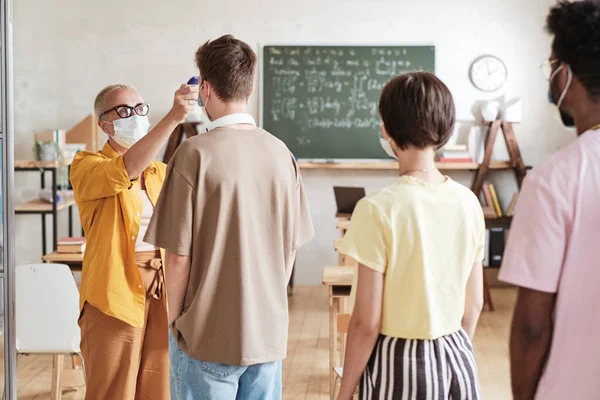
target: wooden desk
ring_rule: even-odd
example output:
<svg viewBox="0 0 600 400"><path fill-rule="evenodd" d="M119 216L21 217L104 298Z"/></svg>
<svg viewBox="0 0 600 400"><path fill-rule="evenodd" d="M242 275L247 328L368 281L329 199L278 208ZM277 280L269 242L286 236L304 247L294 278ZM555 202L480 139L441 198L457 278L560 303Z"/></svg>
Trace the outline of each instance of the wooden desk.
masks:
<svg viewBox="0 0 600 400"><path fill-rule="evenodd" d="M353 258L338 252L338 250L341 244L342 238L337 238L335 239L334 240L334 249L338 254L338 265L341 266L354 266L354 267L358 266L358 262Z"/></svg>
<svg viewBox="0 0 600 400"><path fill-rule="evenodd" d="M72 254L70 253L64 253L52 252L42 257L42 260L47 263L55 263L64 264L68 265L72 272L80 272L82 269L83 253Z"/></svg>
<svg viewBox="0 0 600 400"><path fill-rule="evenodd" d="M334 368L338 367L342 367L344 354L344 341L337 334L337 314L343 313L347 313L347 302L356 271L356 267L344 266L328 266L324 268L322 283L329 287L329 339L330 361L329 377L330 389L331 394L334 390Z"/></svg>
<svg viewBox="0 0 600 400"><path fill-rule="evenodd" d="M339 219L336 225L336 228L340 230L342 232L342 236L343 236L350 225L350 220L346 219Z"/></svg>
<svg viewBox="0 0 600 400"><path fill-rule="evenodd" d="M340 230L342 238L345 235L347 230L350 225L350 220L344 216L348 214L341 215L343 214L335 214L338 219L336 224L336 228ZM356 261L342 254L338 254L338 264L346 266L347 265L357 265ZM341 238L336 238L334 241L334 248L337 253L339 247L341 243Z"/></svg>
<svg viewBox="0 0 600 400"><path fill-rule="evenodd" d="M334 239L334 248L336 252L337 252L340 246L341 246L342 238L338 238Z"/></svg>

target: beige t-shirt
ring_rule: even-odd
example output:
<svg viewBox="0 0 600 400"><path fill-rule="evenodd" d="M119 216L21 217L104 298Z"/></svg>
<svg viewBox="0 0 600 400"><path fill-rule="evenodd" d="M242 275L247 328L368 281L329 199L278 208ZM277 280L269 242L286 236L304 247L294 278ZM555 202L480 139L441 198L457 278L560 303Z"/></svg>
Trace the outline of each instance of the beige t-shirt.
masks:
<svg viewBox="0 0 600 400"><path fill-rule="evenodd" d="M287 285L294 261L296 250L315 235L300 173L293 156L281 141L262 129L238 129L222 127L187 140L181 144L169 164L165 182L146 236L145 240L178 255L191 256L191 269L182 315L175 321L174 332L180 348L189 356L202 361L244 366L281 360L286 356L288 325ZM166 280L169 276L169 268L166 264Z"/></svg>

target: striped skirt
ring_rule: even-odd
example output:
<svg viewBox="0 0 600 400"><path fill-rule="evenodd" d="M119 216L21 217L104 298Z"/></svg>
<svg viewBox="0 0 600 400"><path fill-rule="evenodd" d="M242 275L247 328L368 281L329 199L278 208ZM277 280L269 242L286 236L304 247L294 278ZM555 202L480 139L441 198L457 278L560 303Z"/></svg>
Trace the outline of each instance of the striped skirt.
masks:
<svg viewBox="0 0 600 400"><path fill-rule="evenodd" d="M472 346L466 332L461 331L433 340L409 340L380 335L361 380L359 400L373 399L414 400L477 400L481 398L476 366Z"/></svg>

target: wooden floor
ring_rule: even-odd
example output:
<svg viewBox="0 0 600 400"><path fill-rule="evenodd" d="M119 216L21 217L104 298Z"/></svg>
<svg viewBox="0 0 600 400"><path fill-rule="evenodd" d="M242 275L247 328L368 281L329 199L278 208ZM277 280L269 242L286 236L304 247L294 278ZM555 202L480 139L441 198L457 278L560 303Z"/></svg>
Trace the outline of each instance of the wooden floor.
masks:
<svg viewBox="0 0 600 400"><path fill-rule="evenodd" d="M290 321L288 357L284 362L283 371L284 399L295 400L309 400L328 399L328 302L326 289L321 287L297 287L290 301ZM508 359L508 334L512 308L516 297L516 291L512 289L491 289L497 311L490 313L484 313L481 318L474 343L480 376L483 398L487 400L504 400L510 398ZM34 400L49 399L52 359L46 356L29 356L18 358L18 400ZM84 389L75 392L64 393L63 400L83 399Z"/></svg>

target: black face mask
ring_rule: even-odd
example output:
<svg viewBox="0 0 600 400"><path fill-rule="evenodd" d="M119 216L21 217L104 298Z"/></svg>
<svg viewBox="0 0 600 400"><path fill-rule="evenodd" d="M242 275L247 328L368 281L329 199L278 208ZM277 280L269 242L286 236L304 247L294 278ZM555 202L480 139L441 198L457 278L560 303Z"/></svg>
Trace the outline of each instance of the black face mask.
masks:
<svg viewBox="0 0 600 400"><path fill-rule="evenodd" d="M573 117L565 111L561 109L559 109L560 115L562 122L567 128L571 128L575 127L575 121ZM554 100L551 90L549 90L548 95L549 102L552 104L557 105L555 101Z"/></svg>

